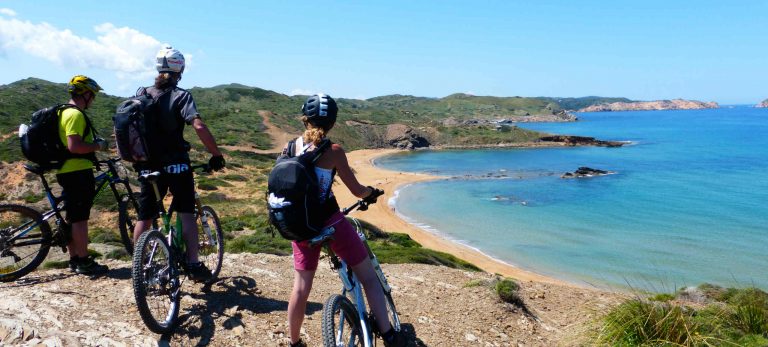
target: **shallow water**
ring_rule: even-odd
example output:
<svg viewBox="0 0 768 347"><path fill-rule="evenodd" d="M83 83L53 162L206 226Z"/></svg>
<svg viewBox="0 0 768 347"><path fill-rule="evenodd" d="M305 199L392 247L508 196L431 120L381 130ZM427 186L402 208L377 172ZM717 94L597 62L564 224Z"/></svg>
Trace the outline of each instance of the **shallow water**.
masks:
<svg viewBox="0 0 768 347"><path fill-rule="evenodd" d="M579 114L581 121L574 123L519 124L523 127L554 133L593 136L603 140L633 141L631 145L619 148L587 147L487 150L424 151L392 155L377 160L376 165L402 171L425 172L453 177L447 180L412 185L402 188L395 203L397 212L417 224L478 249L498 259L542 274L577 282L665 291L706 282L729 286L757 285L768 289L768 254L768 109L737 107L711 110L589 113ZM613 175L579 179L560 179L562 173L576 170L580 166L615 171Z"/></svg>

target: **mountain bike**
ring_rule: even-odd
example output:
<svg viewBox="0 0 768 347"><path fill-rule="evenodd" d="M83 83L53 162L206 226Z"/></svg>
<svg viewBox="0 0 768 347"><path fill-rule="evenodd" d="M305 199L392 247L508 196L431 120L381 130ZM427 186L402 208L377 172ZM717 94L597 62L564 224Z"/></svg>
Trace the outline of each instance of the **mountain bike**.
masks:
<svg viewBox="0 0 768 347"><path fill-rule="evenodd" d="M141 234L135 246L132 264L132 279L135 298L140 316L149 330L159 334L170 332L175 326L180 308L181 290L183 282L182 276L186 266L186 245L182 235L181 217L177 215L175 224L171 223L173 211L166 211L157 186L157 181L160 176L160 171L139 176L140 182L148 182L153 186L160 211L160 218L163 223L162 229L154 228ZM213 283L220 272L223 258L223 235L219 219L214 209L201 203L199 194L195 191L196 217L198 228L199 247L198 254L200 261L206 264L212 275L208 283ZM201 169L206 172L211 172L208 165L192 165L192 170Z"/></svg>
<svg viewBox="0 0 768 347"><path fill-rule="evenodd" d="M25 164L25 169L39 176L51 209L42 213L31 207L13 204L0 204L0 281L13 281L36 269L46 257L51 246L61 247L62 252L66 253L68 244L71 238L71 227L62 216L65 205L64 196L54 196L45 175L45 170L33 164ZM137 194L133 192L119 158L96 161L97 174L95 178L96 188L95 200L109 187L118 203L120 235L127 251L132 252L132 242L126 242L126 238L135 226L138 204L136 199ZM53 218L55 226L53 232L48 221ZM101 171L101 164L106 164L108 169Z"/></svg>
<svg viewBox="0 0 768 347"><path fill-rule="evenodd" d="M378 331L373 312L367 312L364 294L360 283L351 268L333 252L327 243L332 239L336 229L332 226L322 230L321 234L309 241L310 246L321 245L329 255L332 269L337 272L343 285L341 294L334 294L329 297L324 304L321 324L324 347L351 346L375 346L375 336L380 336L382 332ZM401 328L399 316L396 310L390 287L375 255L368 246L367 239L358 221L352 218L358 234L365 246L385 295L388 315L392 328L399 332ZM346 215L355 209L365 211L370 203L363 199L341 211ZM379 190L373 190L378 196L384 193Z"/></svg>

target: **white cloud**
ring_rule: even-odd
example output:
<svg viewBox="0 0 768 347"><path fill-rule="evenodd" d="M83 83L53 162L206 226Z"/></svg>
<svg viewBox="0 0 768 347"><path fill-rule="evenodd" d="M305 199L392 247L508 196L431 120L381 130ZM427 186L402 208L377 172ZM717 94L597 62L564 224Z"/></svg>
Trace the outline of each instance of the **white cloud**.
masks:
<svg viewBox="0 0 768 347"><path fill-rule="evenodd" d="M14 10L6 8L0 8L0 15L4 15L12 17L16 16L16 12Z"/></svg>
<svg viewBox="0 0 768 347"><path fill-rule="evenodd" d="M97 68L113 71L119 79L128 80L146 79L154 74L154 57L161 44L157 39L129 27L116 27L110 23L104 23L93 28L97 35L96 40L77 35L67 29L59 29L45 22L37 24L25 21L0 17L0 51L20 50L28 54L42 58L61 66L75 66L81 68Z"/></svg>
<svg viewBox="0 0 768 347"><path fill-rule="evenodd" d="M317 92L310 90L303 89L299 88L295 89L294 89L289 92L288 93L289 96L302 95L312 95L317 94Z"/></svg>

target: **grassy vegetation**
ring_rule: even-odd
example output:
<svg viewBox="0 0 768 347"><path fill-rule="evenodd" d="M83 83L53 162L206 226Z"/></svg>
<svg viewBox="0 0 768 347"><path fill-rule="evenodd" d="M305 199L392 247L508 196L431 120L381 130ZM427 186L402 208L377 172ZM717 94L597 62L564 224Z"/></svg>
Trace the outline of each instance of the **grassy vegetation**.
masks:
<svg viewBox="0 0 768 347"><path fill-rule="evenodd" d="M693 302L684 300L691 295L689 290L679 291L673 296L674 300L657 300L669 298L666 296L655 296L653 301L637 298L626 301L609 312L602 321L595 343L607 346L768 346L768 293L756 288L724 288L704 283L695 290L696 294L704 298L703 302Z"/></svg>
<svg viewBox="0 0 768 347"><path fill-rule="evenodd" d="M505 302L520 306L523 304L523 299L520 297L519 292L520 286L513 280L508 278L504 278L499 281L495 284L495 291L498 295L501 300Z"/></svg>
<svg viewBox="0 0 768 347"><path fill-rule="evenodd" d="M533 114L549 114L599 103L626 100L621 98L588 97L584 98L508 97L475 96L464 94L455 94L442 98L432 98L397 95L382 96L364 100L338 98L341 120L334 130L334 140L349 150L382 146L387 124L401 123L416 128L433 127L449 117L457 120L476 119L513 118ZM220 144L268 149L272 147L271 139L264 131L259 109L273 112L272 123L291 133L299 133L303 127L299 120L299 109L306 96L288 96L263 89L236 84L230 84L207 88L189 88L195 99L199 111ZM59 103L65 103L69 98L65 83L56 83L34 78L29 78L0 87L0 136L17 130L20 123L28 122L30 114L38 109ZM441 128L434 141L440 144L463 144L473 142L472 136L478 135L474 144L488 144L517 141L515 134L486 129L476 129L459 136L444 133L448 128ZM98 132L107 137L111 132L111 118L117 105L128 97L100 94L88 113ZM22 159L17 136L0 137L0 161L12 162ZM346 120L369 124L364 129L353 125L347 125ZM195 137L194 131L187 126L185 137L191 139ZM195 148L202 149L199 143L191 141ZM458 143L446 142L455 139L463 142Z"/></svg>

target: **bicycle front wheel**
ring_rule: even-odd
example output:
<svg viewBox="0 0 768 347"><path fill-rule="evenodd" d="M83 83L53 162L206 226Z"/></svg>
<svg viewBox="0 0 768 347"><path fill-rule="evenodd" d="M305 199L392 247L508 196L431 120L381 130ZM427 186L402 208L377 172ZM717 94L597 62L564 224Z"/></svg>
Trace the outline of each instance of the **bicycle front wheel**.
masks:
<svg viewBox="0 0 768 347"><path fill-rule="evenodd" d="M46 257L49 250L52 235L49 224L43 220L41 213L29 207L18 205L0 205L0 281L5 282L16 280L37 268Z"/></svg>
<svg viewBox="0 0 768 347"><path fill-rule="evenodd" d="M390 323L395 331L401 331L401 324L398 313L397 313L394 301L392 297L391 293L385 293L387 309L387 312Z"/></svg>
<svg viewBox="0 0 768 347"><path fill-rule="evenodd" d="M198 216L198 223L200 224L198 230L199 235L198 238L199 245L198 252L199 261L203 262L210 271L212 275L209 283L215 280L220 272L224 253L223 233L219 219L212 207L208 206L202 206L202 216Z"/></svg>
<svg viewBox="0 0 768 347"><path fill-rule="evenodd" d="M180 306L180 289L179 270L175 267L172 253L162 233L157 230L150 230L142 234L136 244L136 251L133 256L132 277L135 298L139 313L146 326L152 331L159 334L170 332L176 323Z"/></svg>
<svg viewBox="0 0 768 347"><path fill-rule="evenodd" d="M363 336L356 308L346 297L336 294L329 296L323 308L323 313L321 325L322 329L323 343L325 347L350 346L364 346Z"/></svg>

